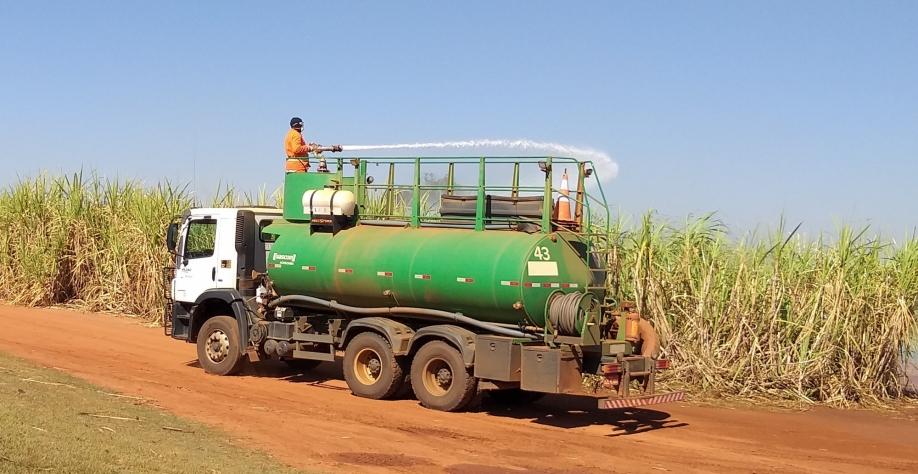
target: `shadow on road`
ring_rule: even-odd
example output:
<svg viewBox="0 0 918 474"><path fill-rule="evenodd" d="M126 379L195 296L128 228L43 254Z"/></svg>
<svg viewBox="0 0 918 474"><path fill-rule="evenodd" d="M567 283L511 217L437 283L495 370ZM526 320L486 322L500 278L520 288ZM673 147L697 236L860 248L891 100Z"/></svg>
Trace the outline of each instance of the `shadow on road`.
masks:
<svg viewBox="0 0 918 474"><path fill-rule="evenodd" d="M277 360L269 360L259 361L250 359L251 363L245 364L240 376L262 377L271 378L337 390L348 390L344 387L331 385L324 383L332 380L343 381L341 361L320 363L317 367L307 370L299 369ZM196 358L184 364L189 367L201 368Z"/></svg>
<svg viewBox="0 0 918 474"><path fill-rule="evenodd" d="M612 432L607 435L611 437L635 434L659 429L684 427L688 424L671 418L669 413L653 409L633 408L609 410L598 409L596 398L563 395L548 395L533 404L506 407L493 402L486 397L482 400L480 410L492 415L530 420L534 423L563 428L571 428L587 426L612 426Z"/></svg>
<svg viewBox="0 0 918 474"><path fill-rule="evenodd" d="M479 401L471 407L469 411L489 414L494 416L528 420L534 423L561 428L572 428L588 426L609 426L613 430L605 436L612 437L635 434L661 429L685 427L689 424L670 418L670 414L664 411L640 408L605 410L598 409L596 398L548 394L537 402L526 404L509 406L495 402L485 395L479 397ZM310 370L299 370L279 361L272 360L256 361L245 366L241 376L267 377L339 391L349 390L343 385L341 359L331 363L322 363ZM397 399L413 399L413 394L408 390ZM196 359L186 363L187 366L200 367Z"/></svg>

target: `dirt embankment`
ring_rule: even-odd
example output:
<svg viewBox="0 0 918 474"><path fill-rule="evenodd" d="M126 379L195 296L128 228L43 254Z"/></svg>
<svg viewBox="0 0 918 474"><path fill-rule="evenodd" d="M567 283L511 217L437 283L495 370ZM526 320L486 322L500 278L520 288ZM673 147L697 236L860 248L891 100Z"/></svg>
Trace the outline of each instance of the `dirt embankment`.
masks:
<svg viewBox="0 0 918 474"><path fill-rule="evenodd" d="M294 374L276 364L262 363L237 378L209 376L196 366L194 346L164 337L160 329L144 327L131 319L53 309L26 309L0 305L0 350L75 374L94 383L153 400L160 406L178 414L221 427L243 444L265 450L285 462L298 467L332 471L517 472L583 472L586 468L613 472L918 472L918 412L892 414L822 409L797 412L698 407L690 404L663 405L653 409L601 412L586 400L551 396L532 406L502 409L484 404L474 412L451 414L422 409L415 400L375 401L352 397L341 379L339 366L328 364L309 374Z"/></svg>

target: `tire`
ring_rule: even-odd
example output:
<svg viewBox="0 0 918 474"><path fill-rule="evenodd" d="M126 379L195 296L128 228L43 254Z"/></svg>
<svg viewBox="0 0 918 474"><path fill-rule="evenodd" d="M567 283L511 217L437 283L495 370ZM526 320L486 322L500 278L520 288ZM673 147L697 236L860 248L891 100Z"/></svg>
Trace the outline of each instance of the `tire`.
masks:
<svg viewBox="0 0 918 474"><path fill-rule="evenodd" d="M411 365L410 380L414 393L423 406L436 410L447 411L459 411L466 407L472 400L477 392L477 380L467 368L459 351L452 346L442 341L436 340L427 343L421 347L415 355Z"/></svg>
<svg viewBox="0 0 918 474"><path fill-rule="evenodd" d="M512 389L492 390L486 392L488 397L497 405L506 406L526 405L537 401L544 397L545 393L528 391L517 388Z"/></svg>
<svg viewBox="0 0 918 474"><path fill-rule="evenodd" d="M404 371L401 365L394 355L387 340L375 332L363 332L354 337L346 346L343 364L343 370L345 381L353 394L361 397L373 399L385 399L393 397L403 385L404 379Z"/></svg>
<svg viewBox="0 0 918 474"><path fill-rule="evenodd" d="M239 343L240 338L236 319L229 316L215 316L205 321L198 334L197 341L197 350L199 365L208 373L218 375L231 375L239 372L245 361L244 352L240 350Z"/></svg>
<svg viewBox="0 0 918 474"><path fill-rule="evenodd" d="M322 362L318 360L302 359L284 359L283 362L291 369L302 372L307 372L313 370Z"/></svg>

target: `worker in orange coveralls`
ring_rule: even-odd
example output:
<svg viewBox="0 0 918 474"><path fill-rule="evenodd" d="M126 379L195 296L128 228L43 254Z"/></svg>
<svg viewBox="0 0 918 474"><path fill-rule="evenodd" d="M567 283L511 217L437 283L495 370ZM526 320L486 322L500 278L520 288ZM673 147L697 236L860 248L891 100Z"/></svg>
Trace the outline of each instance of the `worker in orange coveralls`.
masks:
<svg viewBox="0 0 918 474"><path fill-rule="evenodd" d="M287 173L294 172L306 172L310 167L308 156L309 152L318 153L325 151L338 152L342 151L342 145L336 145L324 147L314 143L306 143L302 135L303 121L298 117L293 117L290 121L290 129L285 138L286 164L285 168ZM319 155L320 161L319 172L329 172L324 159Z"/></svg>
<svg viewBox="0 0 918 474"><path fill-rule="evenodd" d="M293 117L290 121L290 129L286 135L284 142L286 153L286 172L306 172L310 166L308 158L308 153L312 150L312 145L306 143L302 135L303 121L298 117Z"/></svg>

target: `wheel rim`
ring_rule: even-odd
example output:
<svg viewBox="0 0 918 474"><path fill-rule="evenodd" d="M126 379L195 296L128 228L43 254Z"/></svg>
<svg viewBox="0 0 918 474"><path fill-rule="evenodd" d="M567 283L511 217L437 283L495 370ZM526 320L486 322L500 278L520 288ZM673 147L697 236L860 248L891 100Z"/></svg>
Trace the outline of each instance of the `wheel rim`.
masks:
<svg viewBox="0 0 918 474"><path fill-rule="evenodd" d="M361 384L368 385L373 385L379 380L382 370L382 357L374 350L370 348L364 348L359 351L354 359L353 367L353 371L357 379Z"/></svg>
<svg viewBox="0 0 918 474"><path fill-rule="evenodd" d="M216 329L210 333L205 344L205 351L208 358L215 363L220 363L228 357L230 348L229 339L225 332L219 329Z"/></svg>
<svg viewBox="0 0 918 474"><path fill-rule="evenodd" d="M452 386L453 378L453 374L452 369L446 360L438 358L434 358L426 362L423 371L422 381L427 392L435 396L443 396L447 394Z"/></svg>

